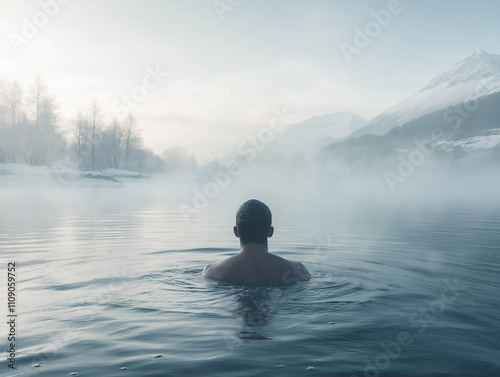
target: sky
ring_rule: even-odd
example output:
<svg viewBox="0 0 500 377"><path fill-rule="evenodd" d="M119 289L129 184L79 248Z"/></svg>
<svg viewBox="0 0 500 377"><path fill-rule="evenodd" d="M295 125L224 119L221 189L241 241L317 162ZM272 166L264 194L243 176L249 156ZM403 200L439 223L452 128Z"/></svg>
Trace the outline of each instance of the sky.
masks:
<svg viewBox="0 0 500 377"><path fill-rule="evenodd" d="M454 0L154 0L0 0L0 78L18 80L27 87L38 73L45 78L59 105L61 129L68 131L78 112L86 110L94 97L98 99L107 120L122 119L129 111L138 118L146 146L158 153L169 147L180 146L195 154L200 162L207 162L231 152L243 141L269 125L276 111L286 110L294 123L316 116L345 110L370 119L417 90L445 69L478 49L500 55L500 24L497 16L500 12L500 2L492 0L472 1Z"/></svg>

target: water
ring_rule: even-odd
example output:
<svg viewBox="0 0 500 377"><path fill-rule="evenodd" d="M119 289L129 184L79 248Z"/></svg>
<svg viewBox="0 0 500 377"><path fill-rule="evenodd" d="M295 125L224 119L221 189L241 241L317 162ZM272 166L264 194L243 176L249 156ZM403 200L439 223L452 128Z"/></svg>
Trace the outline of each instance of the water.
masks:
<svg viewBox="0 0 500 377"><path fill-rule="evenodd" d="M66 376L75 371L79 376L352 376L446 376L499 375L500 286L500 207L459 205L421 206L354 205L310 210L284 208L274 211L275 236L270 240L271 252L306 264L314 279L284 287L243 287L214 282L200 277L203 266L233 254L239 245L232 232L236 203L214 203L186 224L175 203L130 195L124 190L83 189L76 192L77 199L25 189L2 192L0 222L0 244L3 276L8 261L17 262L18 286L17 370L8 370L5 352L0 363L3 376ZM2 351L6 350L6 336L1 335ZM2 287L1 300L4 309L6 297ZM4 324L2 334L8 333Z"/></svg>

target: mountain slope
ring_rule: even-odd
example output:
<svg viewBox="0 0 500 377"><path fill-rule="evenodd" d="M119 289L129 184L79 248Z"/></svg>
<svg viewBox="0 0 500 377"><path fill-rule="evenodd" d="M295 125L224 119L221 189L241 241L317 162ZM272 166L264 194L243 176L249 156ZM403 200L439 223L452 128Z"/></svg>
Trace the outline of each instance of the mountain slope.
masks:
<svg viewBox="0 0 500 377"><path fill-rule="evenodd" d="M473 100L480 97L500 91L500 55L492 55L482 50L477 50L463 60L457 63L436 77L420 90L387 110L372 120L364 127L349 136L356 137L369 134L384 135L392 129L420 116Z"/></svg>
<svg viewBox="0 0 500 377"><path fill-rule="evenodd" d="M437 158L441 161L446 161L452 164L459 163L465 164L469 170L480 169L491 166L500 166L500 91L480 98L476 110L469 113L464 118L450 122L445 115L448 110L444 109L419 117L393 129L384 135L375 135L371 134L335 143L321 150L318 156L318 161L334 161L341 162L350 168L364 173L368 170L373 170L379 173L393 169L401 163L401 158L409 160L411 153L415 155L423 151L431 159ZM462 103L461 108L467 107L467 103ZM441 132L435 134L436 129Z"/></svg>
<svg viewBox="0 0 500 377"><path fill-rule="evenodd" d="M266 147L265 154L271 154L288 155L300 151L307 155L314 154L320 149L334 142L346 137L355 131L366 125L367 120L354 114L347 112L338 112L321 116L317 116L303 122L291 125L281 132L275 140Z"/></svg>

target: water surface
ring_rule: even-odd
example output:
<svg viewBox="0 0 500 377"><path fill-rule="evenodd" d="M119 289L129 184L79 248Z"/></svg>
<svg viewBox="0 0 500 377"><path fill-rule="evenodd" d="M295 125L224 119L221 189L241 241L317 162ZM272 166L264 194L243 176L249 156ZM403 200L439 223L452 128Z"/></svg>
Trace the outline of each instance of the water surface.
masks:
<svg viewBox="0 0 500 377"><path fill-rule="evenodd" d="M18 368L11 372L4 357L0 362L1 375L22 376L66 376L75 371L79 376L353 376L445 376L500 375L499 340L500 207L466 205L414 206L362 204L301 212L288 208L274 210L275 235L270 241L271 252L305 263L314 278L284 287L253 287L235 286L204 279L200 275L204 265L234 254L239 244L232 232L235 204L214 203L186 222L174 202L127 196L127 191L83 189L76 196L42 194L26 189L26 193L3 191L0 218L0 244L3 272L9 260L18 264Z"/></svg>

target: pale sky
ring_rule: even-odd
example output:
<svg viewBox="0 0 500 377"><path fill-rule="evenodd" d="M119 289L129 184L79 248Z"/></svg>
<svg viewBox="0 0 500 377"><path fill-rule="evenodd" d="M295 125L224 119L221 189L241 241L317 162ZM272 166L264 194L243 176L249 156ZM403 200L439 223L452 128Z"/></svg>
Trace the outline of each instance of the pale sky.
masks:
<svg viewBox="0 0 500 377"><path fill-rule="evenodd" d="M398 10L383 26L371 12L387 11L390 1L342 0L0 0L0 78L16 79L27 86L38 72L44 76L59 102L62 128L68 128L72 119L79 110L85 110L95 94L102 104L107 120L122 117L128 106L133 106L132 112L139 120L146 145L159 154L165 148L178 145L185 147L203 162L225 155L235 149L239 143L268 125L275 109L287 109L297 122L316 116L341 111L349 111L369 119L417 90L442 71L479 48L493 54L500 54L500 1L430 0L400 0ZM361 48L347 61L340 48L342 42L354 45L355 28L378 27L373 23L378 21L380 30L373 29L368 46ZM136 100L126 106L122 97L132 95Z"/></svg>

